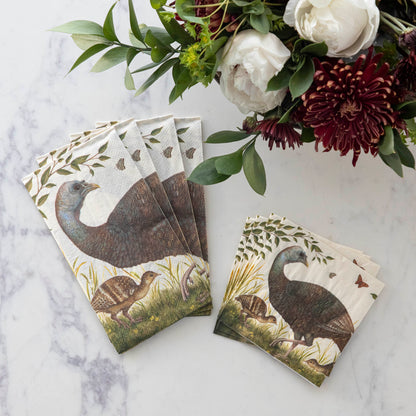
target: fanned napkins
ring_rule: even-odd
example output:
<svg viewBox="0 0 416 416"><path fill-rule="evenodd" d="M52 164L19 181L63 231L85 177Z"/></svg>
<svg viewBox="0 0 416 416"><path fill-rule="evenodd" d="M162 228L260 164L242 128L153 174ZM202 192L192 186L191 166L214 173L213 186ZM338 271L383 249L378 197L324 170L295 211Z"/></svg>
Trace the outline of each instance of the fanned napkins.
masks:
<svg viewBox="0 0 416 416"><path fill-rule="evenodd" d="M68 144L37 158L39 168L22 180L62 251L115 348L120 354L185 316L209 314L212 308L207 258L203 256L198 231L206 232L204 221L202 228L197 226L179 145L181 140L176 133L175 120L171 115L151 120L111 122L90 131L73 134ZM202 155L201 123L199 119L191 119L200 127L192 130L192 146ZM204 211L204 204L201 200L198 209ZM190 128L182 126L184 134Z"/></svg>
<svg viewBox="0 0 416 416"><path fill-rule="evenodd" d="M376 277L380 268L366 255L360 251L334 243L282 217L273 214L267 218L259 216L247 219L234 261L222 305L214 332L229 338L255 345L282 362L314 384L320 386L326 377L330 375L335 362L377 298L384 286Z"/></svg>

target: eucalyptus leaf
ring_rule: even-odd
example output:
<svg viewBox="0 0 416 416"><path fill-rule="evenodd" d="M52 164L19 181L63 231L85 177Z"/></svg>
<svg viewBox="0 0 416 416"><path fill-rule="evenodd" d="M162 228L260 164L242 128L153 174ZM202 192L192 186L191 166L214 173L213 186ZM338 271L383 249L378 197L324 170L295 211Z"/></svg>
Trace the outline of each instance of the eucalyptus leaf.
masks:
<svg viewBox="0 0 416 416"><path fill-rule="evenodd" d="M260 1L254 1L243 7L243 13L247 14L260 15L261 15L265 13L265 8L264 4Z"/></svg>
<svg viewBox="0 0 416 416"><path fill-rule="evenodd" d="M169 99L169 103L172 104L178 97L182 96L183 92L191 85L193 80L189 70L178 62L174 68L173 74L175 85L170 94Z"/></svg>
<svg viewBox="0 0 416 416"><path fill-rule="evenodd" d="M403 170L401 161L399 155L395 153L388 155L384 155L380 153L379 154L384 163L390 167L393 171L401 177L403 177Z"/></svg>
<svg viewBox="0 0 416 416"><path fill-rule="evenodd" d="M325 56L328 52L328 48L325 42L319 42L321 43L316 43L310 44L301 49L300 53L302 54L306 54L318 57Z"/></svg>
<svg viewBox="0 0 416 416"><path fill-rule="evenodd" d="M132 33L137 40L144 43L144 39L140 30L135 11L132 0L128 0L129 10L129 14L130 26Z"/></svg>
<svg viewBox="0 0 416 416"><path fill-rule="evenodd" d="M403 142L401 137L398 131L394 129L394 148L396 153L398 154L402 164L407 167L415 169L415 159L413 155L407 146Z"/></svg>
<svg viewBox="0 0 416 416"><path fill-rule="evenodd" d="M125 86L127 90L135 90L135 86L134 81L128 66L127 65L124 80Z"/></svg>
<svg viewBox="0 0 416 416"><path fill-rule="evenodd" d="M156 71L154 71L151 75L142 85L136 92L136 96L140 95L142 93L169 70L177 62L179 61L178 58L174 58L167 61L161 64Z"/></svg>
<svg viewBox="0 0 416 416"><path fill-rule="evenodd" d="M264 195L266 188L266 177L265 172L264 165L260 157L255 149L255 141L246 148L243 154L243 167L244 173L250 185L254 191L261 195Z"/></svg>
<svg viewBox="0 0 416 416"><path fill-rule="evenodd" d="M96 63L91 70L93 72L101 72L106 70L117 65L126 60L127 53L129 49L128 47L121 46L117 47L111 49L102 56Z"/></svg>
<svg viewBox="0 0 416 416"><path fill-rule="evenodd" d="M97 35L104 37L103 28L98 24L94 22L85 20L75 20L56 27L49 29L52 31L71 34Z"/></svg>
<svg viewBox="0 0 416 416"><path fill-rule="evenodd" d="M391 126L386 126L384 130L385 132L384 136L383 136L381 144L379 146L379 152L384 155L390 155L394 153L395 152L394 145L394 139L393 130Z"/></svg>
<svg viewBox="0 0 416 416"><path fill-rule="evenodd" d="M207 138L206 143L228 143L242 140L247 138L252 134L250 134L246 132L234 131L221 131L215 133L211 135Z"/></svg>
<svg viewBox="0 0 416 416"><path fill-rule="evenodd" d="M250 14L250 25L256 30L261 33L265 34L269 33L270 28L270 24L266 13L259 15L254 14Z"/></svg>
<svg viewBox="0 0 416 416"><path fill-rule="evenodd" d="M242 148L232 153L218 157L215 162L215 167L218 173L226 175L232 175L236 174L240 172L242 168L242 164L243 160L242 156L244 148L243 146Z"/></svg>
<svg viewBox="0 0 416 416"><path fill-rule="evenodd" d="M106 17L103 27L103 32L105 37L109 40L118 42L118 39L115 32L113 17L113 10L117 3L116 1L111 7Z"/></svg>
<svg viewBox="0 0 416 416"><path fill-rule="evenodd" d="M230 175L224 175L219 173L216 169L215 164L217 157L213 157L204 161L195 168L189 177L188 180L195 183L203 185L209 185L219 183L224 181L230 177Z"/></svg>
<svg viewBox="0 0 416 416"><path fill-rule="evenodd" d="M160 134L163 129L163 127L158 127L160 128L153 129L150 134L153 136L155 136L159 134Z"/></svg>
<svg viewBox="0 0 416 416"><path fill-rule="evenodd" d="M282 70L269 81L266 92L267 91L275 91L283 88L287 88L289 85L289 81L293 73L290 69L285 66Z"/></svg>
<svg viewBox="0 0 416 416"><path fill-rule="evenodd" d="M152 8L157 9L158 9L164 6L165 5L167 0L150 0L150 1Z"/></svg>
<svg viewBox="0 0 416 416"><path fill-rule="evenodd" d="M195 16L195 7L194 9L195 4L194 0L176 0L175 5L176 10L180 18L181 18L186 21L194 23L202 24L203 23L203 19Z"/></svg>
<svg viewBox="0 0 416 416"><path fill-rule="evenodd" d="M38 208L39 207L43 205L45 203L49 196L49 194L46 194L39 198L39 199L37 203Z"/></svg>
<svg viewBox="0 0 416 416"><path fill-rule="evenodd" d="M137 39L135 35L131 32L129 32L129 39L131 43L134 47L142 49L146 49L147 47L144 42L144 39L143 42ZM145 52L147 51L142 51Z"/></svg>
<svg viewBox="0 0 416 416"><path fill-rule="evenodd" d="M98 44L91 47L79 56L79 57L75 62L70 69L68 73L69 73L85 61L96 54L109 47L109 45L102 44Z"/></svg>
<svg viewBox="0 0 416 416"><path fill-rule="evenodd" d="M289 88L293 98L298 97L307 91L312 84L315 71L314 63L310 57L305 57L302 64L298 68L295 72L290 79L289 84Z"/></svg>
<svg viewBox="0 0 416 416"><path fill-rule="evenodd" d="M111 45L111 43L107 39L102 36L94 35L87 35L73 34L71 36L75 44L81 49L85 51L92 47L93 46L99 44L104 44Z"/></svg>
<svg viewBox="0 0 416 416"><path fill-rule="evenodd" d="M133 60L140 52L138 51L134 48L129 48L127 52L126 57L127 66L129 66Z"/></svg>

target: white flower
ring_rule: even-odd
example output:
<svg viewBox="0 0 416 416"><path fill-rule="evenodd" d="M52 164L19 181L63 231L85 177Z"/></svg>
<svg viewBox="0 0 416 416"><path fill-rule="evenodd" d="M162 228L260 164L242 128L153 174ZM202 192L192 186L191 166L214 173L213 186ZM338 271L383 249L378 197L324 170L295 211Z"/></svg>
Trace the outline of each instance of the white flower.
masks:
<svg viewBox="0 0 416 416"><path fill-rule="evenodd" d="M379 11L374 0L289 0L285 10L284 19L285 23L295 28L300 36L314 42L325 42L328 47L328 56L337 57L351 57L363 49L370 47L376 36L380 19Z"/></svg>
<svg viewBox="0 0 416 416"><path fill-rule="evenodd" d="M221 65L221 77L220 84L224 95L244 113L252 111L264 113L280 105L286 93L285 90L266 92L268 81L281 70L290 56L290 52L280 40L273 34L262 34L254 30L246 30L239 33L225 45Z"/></svg>

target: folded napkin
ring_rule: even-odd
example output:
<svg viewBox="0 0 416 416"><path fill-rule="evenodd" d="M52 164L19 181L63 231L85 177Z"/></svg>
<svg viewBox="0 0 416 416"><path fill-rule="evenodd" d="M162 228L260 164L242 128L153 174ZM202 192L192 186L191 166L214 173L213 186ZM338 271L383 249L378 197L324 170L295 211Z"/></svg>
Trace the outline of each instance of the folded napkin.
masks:
<svg viewBox="0 0 416 416"><path fill-rule="evenodd" d="M117 351L121 353L182 318L210 304L209 282L205 263L202 258L191 255L189 249L182 244L157 202L153 194L121 140L114 127L78 137L68 145L53 151L39 159L40 168L22 180L47 224Z"/></svg>
<svg viewBox="0 0 416 416"><path fill-rule="evenodd" d="M282 217L273 214L267 218L263 217L249 218L246 222L233 265L214 333L255 345L285 364L318 387L331 372L335 362L355 331L382 290L384 285L376 278L379 268L368 256L359 251L332 242Z"/></svg>

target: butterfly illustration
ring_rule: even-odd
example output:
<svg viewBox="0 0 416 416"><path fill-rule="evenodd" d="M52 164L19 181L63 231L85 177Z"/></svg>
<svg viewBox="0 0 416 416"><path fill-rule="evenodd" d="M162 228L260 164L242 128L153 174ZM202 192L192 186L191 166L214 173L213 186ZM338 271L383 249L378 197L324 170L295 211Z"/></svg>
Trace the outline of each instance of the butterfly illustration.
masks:
<svg viewBox="0 0 416 416"><path fill-rule="evenodd" d="M357 283L358 288L366 287L370 287L369 286L366 282L364 282L361 275L359 275L355 283L356 285Z"/></svg>
<svg viewBox="0 0 416 416"><path fill-rule="evenodd" d="M116 165L117 169L122 170L124 170L125 169L124 158L123 158L119 159L119 160Z"/></svg>
<svg viewBox="0 0 416 416"><path fill-rule="evenodd" d="M167 147L167 148L163 150L163 155L167 158L171 158L172 154L173 147L171 146Z"/></svg>
<svg viewBox="0 0 416 416"><path fill-rule="evenodd" d="M192 159L194 155L194 152L197 150L193 147L189 149L185 152L185 154L188 159Z"/></svg>
<svg viewBox="0 0 416 416"><path fill-rule="evenodd" d="M140 149L137 149L132 155L132 159L135 161L140 161L141 157L140 156Z"/></svg>

